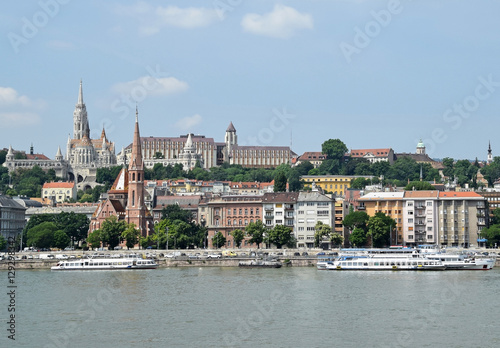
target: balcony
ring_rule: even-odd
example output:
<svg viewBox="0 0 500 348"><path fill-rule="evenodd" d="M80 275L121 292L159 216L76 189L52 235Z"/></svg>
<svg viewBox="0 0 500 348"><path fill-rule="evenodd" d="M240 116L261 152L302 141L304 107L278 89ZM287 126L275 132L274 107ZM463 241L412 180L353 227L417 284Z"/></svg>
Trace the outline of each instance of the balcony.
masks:
<svg viewBox="0 0 500 348"><path fill-rule="evenodd" d="M294 206L289 204L286 204L285 207L286 210L293 210L294 208Z"/></svg>
<svg viewBox="0 0 500 348"><path fill-rule="evenodd" d="M267 214L263 217L266 219L273 219L274 217L274 215L272 214Z"/></svg>

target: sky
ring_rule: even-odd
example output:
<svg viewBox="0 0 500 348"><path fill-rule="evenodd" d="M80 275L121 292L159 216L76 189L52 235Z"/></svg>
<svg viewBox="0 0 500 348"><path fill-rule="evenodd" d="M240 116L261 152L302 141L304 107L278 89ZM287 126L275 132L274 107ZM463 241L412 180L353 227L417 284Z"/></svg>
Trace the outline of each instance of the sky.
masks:
<svg viewBox="0 0 500 348"><path fill-rule="evenodd" d="M92 138L99 138L103 127L118 151L132 142L136 103L138 107L141 136L175 137L189 133L201 134L223 143L226 128L233 121L240 145L289 146L299 155L307 151L321 151L321 144L328 139L340 139L351 149L392 148L396 152L414 152L421 138L432 158L486 159L489 141L494 155L500 155L499 119L500 103L500 2L492 0L477 1L395 0L242 0L168 1L26 0L2 2L0 8L0 149L11 145L14 149L28 151L32 143L35 151L53 159L59 146L65 155L68 136L73 136L73 113L78 96L79 82L83 80L83 96L87 109Z"/></svg>

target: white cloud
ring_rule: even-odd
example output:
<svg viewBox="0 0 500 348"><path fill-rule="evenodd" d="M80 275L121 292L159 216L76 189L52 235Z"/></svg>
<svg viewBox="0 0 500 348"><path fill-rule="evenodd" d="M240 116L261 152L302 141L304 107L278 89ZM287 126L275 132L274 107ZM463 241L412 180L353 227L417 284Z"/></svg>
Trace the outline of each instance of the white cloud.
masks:
<svg viewBox="0 0 500 348"><path fill-rule="evenodd" d="M38 114L30 112L0 112L0 122L2 125L2 127L9 128L14 128L27 127L36 125L40 124L40 117Z"/></svg>
<svg viewBox="0 0 500 348"><path fill-rule="evenodd" d="M215 9L199 8L190 7L182 9L174 6L169 6L165 8L159 7L156 9L156 13L161 20L163 24L183 28L194 28L207 26L219 20L219 17Z"/></svg>
<svg viewBox="0 0 500 348"><path fill-rule="evenodd" d="M254 13L250 13L245 15L241 23L244 31L254 34L279 38L288 38L294 35L297 30L304 29L313 29L313 19L310 14L302 13L293 8L279 4L276 4L272 12L261 15Z"/></svg>
<svg viewBox="0 0 500 348"><path fill-rule="evenodd" d="M185 117L179 120L175 125L178 129L183 130L190 130L201 123L202 121L202 117L198 114L194 114L196 115Z"/></svg>
<svg viewBox="0 0 500 348"><path fill-rule="evenodd" d="M16 90L10 87L0 87L0 107L11 106L19 106L28 107L33 104L29 98L25 96L20 96Z"/></svg>
<svg viewBox="0 0 500 348"><path fill-rule="evenodd" d="M144 76L135 80L116 84L112 87L112 91L119 94L131 95L135 99L135 97L143 98L149 95L153 96L166 95L183 92L189 88L188 84L173 77L155 78L151 76Z"/></svg>
<svg viewBox="0 0 500 348"><path fill-rule="evenodd" d="M204 27L220 20L220 14L214 9L199 7L180 8L176 6L161 7L163 6L154 7L144 2L140 2L131 6L126 6L118 5L115 10L120 15L132 16L138 19L139 23L139 32L144 35L152 35L157 33L164 27L168 26L189 29Z"/></svg>
<svg viewBox="0 0 500 348"><path fill-rule="evenodd" d="M24 95L20 95L16 90L10 87L0 87L0 124L5 128L29 127L40 123L40 118L38 111L44 107L45 103L39 99L34 101Z"/></svg>

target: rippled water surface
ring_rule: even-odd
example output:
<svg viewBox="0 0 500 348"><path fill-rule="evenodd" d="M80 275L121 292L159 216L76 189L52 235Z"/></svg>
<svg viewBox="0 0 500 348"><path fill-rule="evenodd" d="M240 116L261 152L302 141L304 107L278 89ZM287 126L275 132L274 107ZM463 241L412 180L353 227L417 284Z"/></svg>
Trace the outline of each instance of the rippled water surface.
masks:
<svg viewBox="0 0 500 348"><path fill-rule="evenodd" d="M140 271L53 272L45 270L16 272L16 342L7 339L7 272L0 272L5 295L0 296L2 325L0 347L280 347L496 347L500 346L499 315L500 268L485 272L464 271L424 272L356 272L318 271L313 268L250 269L208 268L175 268Z"/></svg>

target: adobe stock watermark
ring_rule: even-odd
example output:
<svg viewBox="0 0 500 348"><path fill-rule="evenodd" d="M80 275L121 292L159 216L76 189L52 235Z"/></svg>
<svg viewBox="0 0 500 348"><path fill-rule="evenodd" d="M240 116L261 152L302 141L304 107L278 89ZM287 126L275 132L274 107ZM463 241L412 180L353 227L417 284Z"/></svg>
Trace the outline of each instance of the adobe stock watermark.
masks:
<svg viewBox="0 0 500 348"><path fill-rule="evenodd" d="M106 288L100 289L94 297L87 297L85 302L82 302L78 307L76 313L80 320L69 321L62 327L54 328L54 333L49 333L48 337L51 343L44 345L44 348L60 348L69 347L74 345L73 338L77 335L81 334L85 326L84 324L95 320L97 315L104 312L106 307L112 304L113 298L120 297L121 291L119 286L112 286L110 283Z"/></svg>
<svg viewBox="0 0 500 348"><path fill-rule="evenodd" d="M270 144L273 140L276 134L282 132L290 125L292 120L294 120L296 116L287 112L286 108L283 107L281 110L275 108L271 109L274 115L269 121L268 127L260 129L256 136L250 136L247 138L246 145L257 145Z"/></svg>
<svg viewBox="0 0 500 348"><path fill-rule="evenodd" d="M276 307L284 303L286 298L283 292L279 290L273 290L270 294L268 298L260 301L252 301L257 310L253 311L244 318L239 317L236 319L237 327L234 332L228 333L224 333L223 340L225 346L233 347L237 347L241 341L249 339L254 331L265 325L265 322L270 320L276 311Z"/></svg>
<svg viewBox="0 0 500 348"><path fill-rule="evenodd" d="M22 17L22 25L19 33L10 32L6 35L15 53L19 53L21 45L25 45L38 34L39 30L40 30L47 26L51 19L52 19L59 14L61 6L68 4L71 0L42 0L38 2L40 10L35 12L30 18Z"/></svg>
<svg viewBox="0 0 500 348"><path fill-rule="evenodd" d="M486 78L482 76L478 77L479 82L474 89L474 92L464 98L461 103L455 103L443 113L442 118L445 123L448 124L452 131L458 130L462 126L463 122L471 116L473 112L477 111L480 106L480 103L491 97L498 87L500 87L500 83L493 80L492 74L489 74ZM445 129L439 127L432 130L431 136L422 140L426 145L426 151L430 156L436 149L437 144L442 144L448 139L448 135Z"/></svg>
<svg viewBox="0 0 500 348"><path fill-rule="evenodd" d="M400 0L389 0L387 4L386 8L378 11L372 10L370 14L373 20L369 21L361 28L357 26L354 29L355 34L351 44L343 41L339 45L339 47L348 63L352 63L352 55L361 53L363 49L369 46L373 39L380 35L382 29L388 26L392 21L392 19L403 11L403 7ZM412 0L405 0L410 1Z"/></svg>
<svg viewBox="0 0 500 348"><path fill-rule="evenodd" d="M378 347L391 348L414 347L420 343L422 339L421 335L431 329L438 327L443 323L442 318L438 318L450 307L460 303L460 297L463 293L463 287L456 277L450 277L453 282L447 280L442 286L439 292L435 293L425 307L419 305L416 310L411 312L411 316L409 320L412 324L413 330L399 333L390 344L382 344L376 346Z"/></svg>
<svg viewBox="0 0 500 348"><path fill-rule="evenodd" d="M231 12L238 6L242 4L243 0L213 0L212 5L215 10L221 21L225 19L225 16L226 12Z"/></svg>

